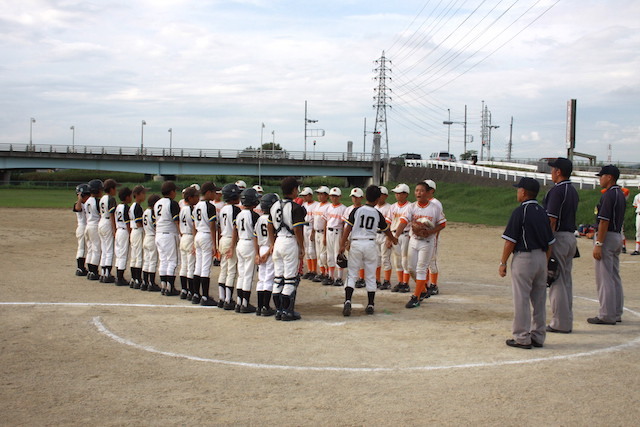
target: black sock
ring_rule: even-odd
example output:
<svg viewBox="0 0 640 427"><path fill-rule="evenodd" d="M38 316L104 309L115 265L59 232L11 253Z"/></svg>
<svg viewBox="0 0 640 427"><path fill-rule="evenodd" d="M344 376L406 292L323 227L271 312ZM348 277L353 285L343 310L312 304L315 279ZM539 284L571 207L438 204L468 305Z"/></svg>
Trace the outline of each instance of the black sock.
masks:
<svg viewBox="0 0 640 427"><path fill-rule="evenodd" d="M264 306L264 291L257 291L257 308L260 309Z"/></svg>
<svg viewBox="0 0 640 427"><path fill-rule="evenodd" d="M270 291L264 291L263 302L263 307L269 309L270 309L270 301L272 292Z"/></svg>
<svg viewBox="0 0 640 427"><path fill-rule="evenodd" d="M149 272L149 285L155 285L156 272Z"/></svg>
<svg viewBox="0 0 640 427"><path fill-rule="evenodd" d="M243 306L249 306L249 300L251 295L251 291L243 291Z"/></svg>
<svg viewBox="0 0 640 427"><path fill-rule="evenodd" d="M353 291L354 293L354 288L348 286L346 287L345 288L345 301L349 301L352 299Z"/></svg>
<svg viewBox="0 0 640 427"><path fill-rule="evenodd" d="M135 277L140 283L142 280L142 268L136 268L136 277Z"/></svg>
<svg viewBox="0 0 640 427"><path fill-rule="evenodd" d="M194 275L193 282L193 293L196 294L200 295L201 279L201 277L199 276Z"/></svg>
<svg viewBox="0 0 640 427"><path fill-rule="evenodd" d="M113 274L111 274L112 266L106 266L105 269L105 276L109 277Z"/></svg>
<svg viewBox="0 0 640 427"><path fill-rule="evenodd" d="M225 301L228 302L233 302L233 287L229 287L225 286L226 290L225 297Z"/></svg>
<svg viewBox="0 0 640 427"><path fill-rule="evenodd" d="M283 311L285 311L289 310L289 305L290 307L291 300L290 296L281 294L280 297L280 303Z"/></svg>
<svg viewBox="0 0 640 427"><path fill-rule="evenodd" d="M208 299L209 295L210 279L209 277L202 277L200 278L202 290L202 296L206 296Z"/></svg>
<svg viewBox="0 0 640 427"><path fill-rule="evenodd" d="M192 278L187 278L187 288L189 292L194 293L193 288L194 279Z"/></svg>
<svg viewBox="0 0 640 427"><path fill-rule="evenodd" d="M281 294L277 293L278 294L274 293L272 296L275 308L279 311L283 310L282 309L282 305Z"/></svg>
<svg viewBox="0 0 640 427"><path fill-rule="evenodd" d="M181 288L181 289L186 291L187 289L188 284L187 286L188 281L187 277L183 276L180 276Z"/></svg>
<svg viewBox="0 0 640 427"><path fill-rule="evenodd" d="M144 284L148 284L149 278L149 273L145 271L142 272L143 276L143 280L142 280Z"/></svg>
<svg viewBox="0 0 640 427"><path fill-rule="evenodd" d="M175 288L175 282L176 276L166 276L168 284L169 284L170 288L170 290L174 290Z"/></svg>
<svg viewBox="0 0 640 427"><path fill-rule="evenodd" d="M79 269L84 271L85 269L84 265L85 263L85 258L77 258L77 266Z"/></svg>
<svg viewBox="0 0 640 427"><path fill-rule="evenodd" d="M367 293L368 297L368 305L374 305L375 293L376 292L369 292Z"/></svg>
<svg viewBox="0 0 640 427"><path fill-rule="evenodd" d="M120 281L124 281L124 270L117 269L117 279Z"/></svg>
<svg viewBox="0 0 640 427"><path fill-rule="evenodd" d="M242 305L243 295L244 297L244 291L241 289L237 289L237 303L241 305Z"/></svg>

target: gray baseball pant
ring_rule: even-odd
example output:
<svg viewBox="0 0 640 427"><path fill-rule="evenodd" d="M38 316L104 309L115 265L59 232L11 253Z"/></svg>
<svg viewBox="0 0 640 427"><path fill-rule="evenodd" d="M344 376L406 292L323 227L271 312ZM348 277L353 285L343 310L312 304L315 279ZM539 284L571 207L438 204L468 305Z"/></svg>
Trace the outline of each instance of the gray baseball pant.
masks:
<svg viewBox="0 0 640 427"><path fill-rule="evenodd" d="M562 331L571 331L573 322L572 303L572 267L573 261L576 251L576 238L573 232L557 232L555 235L556 241L553 246L553 257L558 261L558 276L549 289L549 300L552 313L552 318L550 322L550 326L555 329Z"/></svg>
<svg viewBox="0 0 640 427"><path fill-rule="evenodd" d="M619 257L622 247L622 237L620 233L612 232L608 232L603 243L601 260L595 260L595 268L596 286L600 307L598 316L602 321L611 322L621 320L624 298L621 277L620 279ZM597 234L594 238L594 244L597 239Z"/></svg>
<svg viewBox="0 0 640 427"><path fill-rule="evenodd" d="M546 318L546 290L547 264L546 253L541 250L535 250L531 252L522 252L514 253L511 265L512 288L514 307L514 317L512 329L514 339L520 344L530 345L532 337L539 343L543 343L545 338ZM533 313L530 311L533 306Z"/></svg>

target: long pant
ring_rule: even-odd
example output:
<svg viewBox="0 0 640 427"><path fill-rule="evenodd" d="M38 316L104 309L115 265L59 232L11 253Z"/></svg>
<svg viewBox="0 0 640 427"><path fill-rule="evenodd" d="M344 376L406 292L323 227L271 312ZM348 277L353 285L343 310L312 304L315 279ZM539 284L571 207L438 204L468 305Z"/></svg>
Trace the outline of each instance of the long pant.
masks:
<svg viewBox="0 0 640 427"><path fill-rule="evenodd" d="M129 244L129 233L127 229L117 228L115 236L115 265L118 270L125 270L127 265L128 258Z"/></svg>
<svg viewBox="0 0 640 427"><path fill-rule="evenodd" d="M85 241L85 237L86 225L82 224L82 225L78 224L76 230L75 234L77 239L77 249L76 258L84 258L87 253Z"/></svg>
<svg viewBox="0 0 640 427"><path fill-rule="evenodd" d="M275 273L274 269L274 265L273 261L272 256L269 256L267 260L263 263L259 265L258 270L258 280L256 288L257 291L272 291L273 289ZM260 246L260 255L263 255L269 251L269 246Z"/></svg>
<svg viewBox="0 0 640 427"><path fill-rule="evenodd" d="M376 284L376 273L377 263L379 259L376 249L377 244L375 240L363 239L352 239L349 252L348 271L348 278L345 287L355 288L355 283L359 278L359 271L364 268L364 276L366 288L368 292L375 292L377 287Z"/></svg>
<svg viewBox="0 0 640 427"><path fill-rule="evenodd" d="M171 233L156 233L155 238L159 261L159 276L175 276L178 263L178 235Z"/></svg>
<svg viewBox="0 0 640 427"><path fill-rule="evenodd" d="M143 241L143 264L142 268L144 272L150 272L155 273L157 269L158 260L158 256L157 249L155 241L155 235L145 235Z"/></svg>
<svg viewBox="0 0 640 427"><path fill-rule="evenodd" d="M619 233L609 231L606 235L602 248L602 253L601 260L595 260L595 271L596 287L600 306L598 318L607 322L613 322L621 319L623 308L624 298L619 263L619 257L622 247L622 235ZM598 238L596 234L594 241Z"/></svg>
<svg viewBox="0 0 640 427"><path fill-rule="evenodd" d="M392 269L391 258L392 248L387 248L386 243L386 235L382 233L378 233L376 237L376 247L379 258L378 266L380 266L384 272Z"/></svg>
<svg viewBox="0 0 640 427"><path fill-rule="evenodd" d="M143 264L143 248L144 232L142 228L135 228L131 230L130 237L130 267L135 268L141 268Z"/></svg>
<svg viewBox="0 0 640 427"><path fill-rule="evenodd" d="M232 238L230 237L223 236L220 238L219 249L221 256L220 271L218 279L218 284L225 284L226 287L234 287L237 275L237 257L234 251L232 251L232 256L228 258L225 254L231 246Z"/></svg>
<svg viewBox="0 0 640 427"><path fill-rule="evenodd" d="M114 232L112 227L111 222L101 222L98 226L101 253L100 260L100 264L102 267L109 266L113 266L114 246Z"/></svg>
<svg viewBox="0 0 640 427"><path fill-rule="evenodd" d="M304 226L304 236L305 254L307 259L316 259L316 246L315 241L311 239L312 229L310 226Z"/></svg>
<svg viewBox="0 0 640 427"><path fill-rule="evenodd" d="M408 256L409 260L408 261L409 273L413 276L414 280L426 280L429 263L432 257L435 246L435 238L432 237L424 240L422 240L415 238L411 238L409 243Z"/></svg>
<svg viewBox="0 0 640 427"><path fill-rule="evenodd" d="M409 273L408 252L410 238L408 233L403 233L398 238L398 244L392 247L392 252L393 260L396 271L402 271L407 274Z"/></svg>
<svg viewBox="0 0 640 427"><path fill-rule="evenodd" d="M555 329L563 331L571 331L573 323L572 302L573 297L572 288L572 267L573 261L576 251L576 238L573 232L557 232L555 235L556 241L553 247L553 257L558 261L558 276L549 289L549 300L552 313L552 318L550 322L550 326Z"/></svg>
<svg viewBox="0 0 640 427"><path fill-rule="evenodd" d="M315 236L315 246L316 254L318 262L318 267L322 267L326 268L328 267L327 260L327 251L326 246L324 243L324 231L316 231Z"/></svg>
<svg viewBox="0 0 640 427"><path fill-rule="evenodd" d="M512 328L513 337L518 343L527 345L531 343L532 338L542 344L545 338L546 318L546 290L547 264L546 253L540 249L535 251L514 253L511 265L512 288L514 308L514 318Z"/></svg>
<svg viewBox="0 0 640 427"><path fill-rule="evenodd" d="M92 224L86 226L86 235L88 246L88 250L87 263L94 265L99 265L101 256L101 242L97 224Z"/></svg>
<svg viewBox="0 0 640 427"><path fill-rule="evenodd" d="M255 248L252 240L247 240L241 239L237 242L236 249L238 277L236 288L244 291L251 292L253 281L255 270Z"/></svg>
<svg viewBox="0 0 640 427"><path fill-rule="evenodd" d="M293 236L278 236L276 239L272 256L274 264L274 272L275 276L283 286L282 288L274 287L274 293L280 292L286 296L291 295L295 290L299 264L297 239Z"/></svg>
<svg viewBox="0 0 640 427"><path fill-rule="evenodd" d="M191 234L183 234L180 238L180 270L179 275L183 277L193 278L195 269L196 257L194 253L194 236ZM209 249L209 258L212 259L212 248Z"/></svg>

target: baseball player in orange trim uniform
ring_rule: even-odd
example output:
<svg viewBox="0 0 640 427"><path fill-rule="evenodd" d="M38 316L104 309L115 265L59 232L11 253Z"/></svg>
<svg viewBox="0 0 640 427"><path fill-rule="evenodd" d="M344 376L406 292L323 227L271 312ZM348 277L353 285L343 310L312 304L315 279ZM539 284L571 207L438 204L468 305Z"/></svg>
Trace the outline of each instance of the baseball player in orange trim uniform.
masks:
<svg viewBox="0 0 640 427"><path fill-rule="evenodd" d="M446 220L440 204L429 202L433 197L434 189L424 182L417 183L414 192L416 200L406 214L400 218L400 224L396 232L397 238L409 224L410 228L409 257L409 271L412 277L416 282L416 287L414 294L406 305L406 309L420 306L420 298L423 293L429 296L426 286L427 280L427 270L435 248L436 234L446 227Z"/></svg>
<svg viewBox="0 0 640 427"><path fill-rule="evenodd" d="M143 282L142 276L143 256L143 242L144 238L143 221L143 217L144 211L141 204L146 200L146 189L143 185L138 185L133 188L132 195L134 200L129 209L130 227L131 227L130 238L130 263L131 275L130 288L140 289Z"/></svg>
<svg viewBox="0 0 640 427"><path fill-rule="evenodd" d="M411 291L408 283L410 278L408 262L409 230L403 228L401 233L396 233L401 223L400 218L406 215L411 206L411 202L407 202L410 189L407 184L401 183L396 186L392 191L395 195L396 203L392 204L389 210L388 219L390 222L390 227L392 232L398 240L398 244L392 248L392 255L396 271L398 282L391 290L393 292L399 292L406 293ZM389 243L386 244L390 248Z"/></svg>
<svg viewBox="0 0 640 427"><path fill-rule="evenodd" d="M390 281L392 272L391 255L391 248L387 247L387 240L383 232L378 230L376 241L379 257L378 266L376 270L376 279L377 283L380 283L379 288L381 290L386 290L391 288L391 284ZM389 225L392 223L389 217L391 206L390 204L386 202L388 195L388 189L380 185L381 195L376 204L375 208L380 211ZM381 269L384 273L384 282L381 283Z"/></svg>
<svg viewBox="0 0 640 427"><path fill-rule="evenodd" d="M429 263L428 272L429 272L428 281L429 284L428 289L428 296L439 295L439 289L437 284L438 280L438 267L437 260L439 241L439 233L437 233L435 240L435 246L432 257ZM428 179L424 181L435 193L436 188L436 183L432 180ZM443 210L442 204L439 200L434 197L429 198L430 203L439 204L440 210Z"/></svg>
<svg viewBox="0 0 640 427"><path fill-rule="evenodd" d="M314 233L315 248L319 270L316 275L312 280L314 282L323 282L328 276L327 254L326 243L326 233L325 235L326 221L324 216L327 209L330 205L328 201L329 188L325 186L321 186L314 191L317 193L318 203L313 211Z"/></svg>
<svg viewBox="0 0 640 427"><path fill-rule="evenodd" d="M344 222L344 214L346 207L340 202L341 190L334 186L329 192L329 196L331 200L331 204L327 207L323 216L326 222L325 229L327 256L327 263L329 271L328 277L321 283L324 285L332 285L341 286L343 285L341 268L337 266L336 259L339 252L340 242L342 234Z"/></svg>
<svg viewBox="0 0 640 427"><path fill-rule="evenodd" d="M314 213L320 203L313 200L313 191L310 187L306 187L298 194L304 201L302 205L305 209L307 213L305 219L308 224L304 226L304 238L307 267L307 272L301 277L304 279L313 279L317 274L317 260L315 240L314 219Z"/></svg>

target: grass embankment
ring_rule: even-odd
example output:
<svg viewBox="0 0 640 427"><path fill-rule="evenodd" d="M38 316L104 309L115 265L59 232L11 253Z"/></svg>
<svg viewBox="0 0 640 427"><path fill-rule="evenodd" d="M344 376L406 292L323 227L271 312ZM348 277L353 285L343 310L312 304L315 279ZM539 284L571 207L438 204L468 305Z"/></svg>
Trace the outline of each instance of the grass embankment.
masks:
<svg viewBox="0 0 640 427"><path fill-rule="evenodd" d="M439 183L436 196L443 204L446 215L449 221L474 224L482 224L494 226L505 226L511 212L517 205L515 190L501 188L470 186L465 184L447 183ZM37 208L61 208L70 209L76 199L73 191L53 188L49 189L9 188L0 188L0 207ZM577 223L594 223L594 209L601 195L599 190L578 190L580 197L580 201L577 219ZM626 235L631 239L635 229L635 218L633 210L628 202L625 220ZM145 186L150 187L152 192L159 193L160 182L146 182ZM182 176L178 183L180 188L199 181L195 179L185 180ZM351 204L348 195L349 189L343 188L342 202L348 205ZM276 192L280 189L274 185L264 185L265 192ZM136 183L126 183L121 184L132 188ZM389 196L389 202L393 204L394 198L393 193ZM546 191L542 191L538 199L541 201ZM395 186L389 183L389 190ZM319 184L314 182L313 189ZM410 200L415 200L412 194Z"/></svg>

